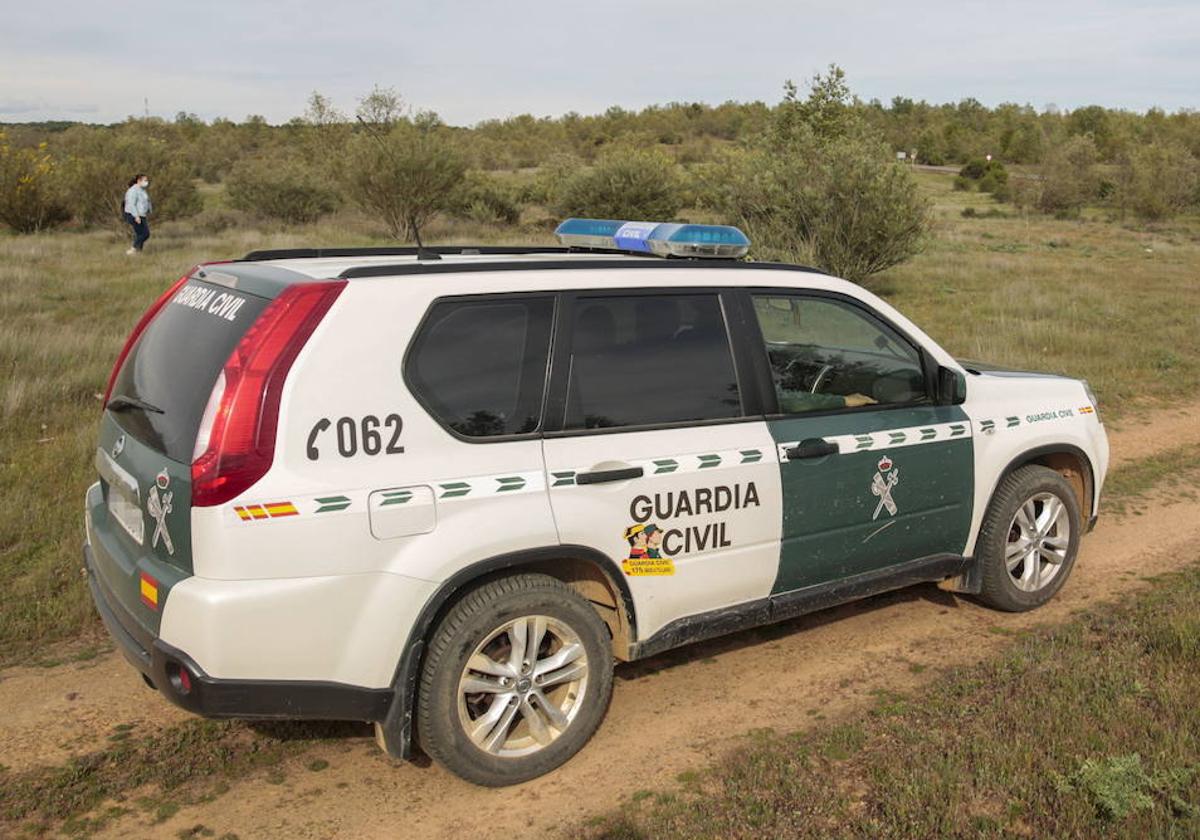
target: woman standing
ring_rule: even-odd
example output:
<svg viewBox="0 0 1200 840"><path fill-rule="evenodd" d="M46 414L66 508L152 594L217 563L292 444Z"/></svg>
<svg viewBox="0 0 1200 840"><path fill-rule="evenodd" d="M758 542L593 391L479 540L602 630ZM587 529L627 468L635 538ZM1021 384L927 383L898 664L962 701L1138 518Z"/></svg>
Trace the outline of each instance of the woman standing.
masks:
<svg viewBox="0 0 1200 840"><path fill-rule="evenodd" d="M151 200L147 191L149 180L145 174L138 173L130 183L124 197L123 212L125 220L133 228L133 238L132 247L127 250L126 255L133 255L141 253L144 244L150 236L148 216L152 210Z"/></svg>

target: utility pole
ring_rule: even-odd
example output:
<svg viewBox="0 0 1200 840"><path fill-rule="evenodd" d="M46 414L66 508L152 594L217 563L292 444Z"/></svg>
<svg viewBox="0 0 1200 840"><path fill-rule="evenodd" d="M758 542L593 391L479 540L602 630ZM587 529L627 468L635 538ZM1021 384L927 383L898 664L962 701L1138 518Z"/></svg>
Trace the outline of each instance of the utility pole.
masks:
<svg viewBox="0 0 1200 840"><path fill-rule="evenodd" d="M148 97L144 97L144 116L147 120L149 118Z"/></svg>

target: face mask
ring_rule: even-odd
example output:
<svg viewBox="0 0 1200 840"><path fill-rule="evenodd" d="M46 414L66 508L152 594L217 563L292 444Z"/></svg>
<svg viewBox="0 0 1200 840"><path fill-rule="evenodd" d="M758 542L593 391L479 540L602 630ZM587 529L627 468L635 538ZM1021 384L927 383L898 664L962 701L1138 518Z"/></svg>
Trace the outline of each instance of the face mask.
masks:
<svg viewBox="0 0 1200 840"><path fill-rule="evenodd" d="M139 183L142 188L146 188L150 185L148 184L150 183L148 179L144 179Z"/></svg>

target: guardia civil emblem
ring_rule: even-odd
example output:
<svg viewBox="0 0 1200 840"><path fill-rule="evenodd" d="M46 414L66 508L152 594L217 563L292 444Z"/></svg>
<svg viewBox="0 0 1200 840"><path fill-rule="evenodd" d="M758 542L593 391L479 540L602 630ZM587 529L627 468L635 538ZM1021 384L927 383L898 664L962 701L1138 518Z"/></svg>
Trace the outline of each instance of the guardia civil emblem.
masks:
<svg viewBox="0 0 1200 840"><path fill-rule="evenodd" d="M172 510L173 491L168 491L170 476L165 468L155 477L155 484L149 488L146 505L147 511L155 521L156 525L152 537L152 548L157 546L160 536L169 554L173 555L175 549L166 524L166 517Z"/></svg>
<svg viewBox="0 0 1200 840"><path fill-rule="evenodd" d="M886 455L877 463L877 471L873 478L870 490L873 496L878 497L879 501L874 510L872 521L876 520L885 509L890 516L895 516L898 509L892 495L893 488L899 483L899 468L895 467L891 459Z"/></svg>

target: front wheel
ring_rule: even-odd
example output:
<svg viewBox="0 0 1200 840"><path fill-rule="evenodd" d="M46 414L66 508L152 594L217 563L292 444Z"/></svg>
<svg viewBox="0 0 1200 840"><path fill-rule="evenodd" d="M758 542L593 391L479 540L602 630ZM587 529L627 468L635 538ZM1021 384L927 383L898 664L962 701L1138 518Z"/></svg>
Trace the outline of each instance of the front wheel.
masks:
<svg viewBox="0 0 1200 840"><path fill-rule="evenodd" d="M1004 479L994 496L983 521L976 551L977 559L982 568L981 599L990 606L1007 611L1025 611L1038 607L1050 600L1064 584L1075 562L1081 535L1081 518L1078 501L1071 485L1058 473L1038 465L1028 465L1015 471Z"/></svg>
<svg viewBox="0 0 1200 840"><path fill-rule="evenodd" d="M595 732L607 708L612 691L612 655L607 629L592 605L556 579L544 575L520 574L490 582L464 596L447 614L432 635L421 678L416 724L422 748L433 758L466 780L491 787L515 784L549 772L571 758Z"/></svg>

